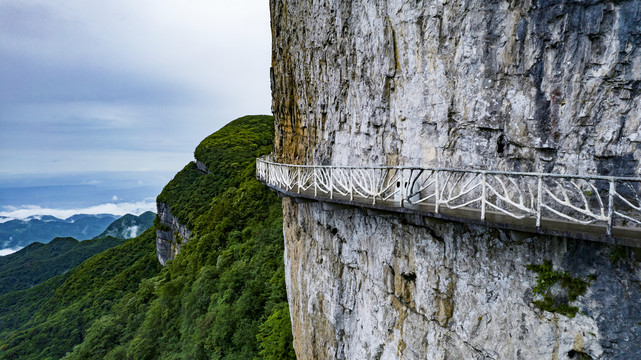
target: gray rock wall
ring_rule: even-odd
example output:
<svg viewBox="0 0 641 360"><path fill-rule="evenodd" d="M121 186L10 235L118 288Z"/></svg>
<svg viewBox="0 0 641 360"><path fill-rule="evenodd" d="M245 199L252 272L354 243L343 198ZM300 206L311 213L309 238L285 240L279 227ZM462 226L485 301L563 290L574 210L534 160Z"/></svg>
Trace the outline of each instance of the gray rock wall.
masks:
<svg viewBox="0 0 641 360"><path fill-rule="evenodd" d="M641 175L641 1L496 1L474 0L442 1L402 0L373 1L270 0L273 44L272 71L273 109L276 120L275 157L282 162L345 165L414 165L612 175ZM453 223L436 223L396 216L371 216L356 209L327 212L318 204L297 204L285 199L286 274L297 356L305 358L426 358L431 359L464 358L528 359L581 357L627 359L641 354L639 293L641 266L633 250L551 237L533 236ZM596 276L582 296L568 304L581 309L574 318L540 309L535 303L536 274L526 267L546 260L552 261L554 268L584 279ZM557 303L565 296L557 283L551 290ZM610 262L610 254L626 253L626 261Z"/></svg>
<svg viewBox="0 0 641 360"><path fill-rule="evenodd" d="M172 215L169 206L166 204L161 202L157 202L157 216L162 227L156 229L156 251L159 262L164 266L168 260L173 260L180 251L180 247L189 241L191 231L184 225L180 224L177 218Z"/></svg>
<svg viewBox="0 0 641 360"><path fill-rule="evenodd" d="M287 1L272 0L273 66L273 105L277 126L276 152L283 160L341 165L361 164L422 165L570 173L641 175L641 4L638 0L620 1L488 1L484 0L426 1L419 0Z"/></svg>
<svg viewBox="0 0 641 360"><path fill-rule="evenodd" d="M294 344L299 359L637 359L641 351L641 266L633 251L590 242L504 231L444 222L412 216L388 215L368 215L359 209L326 210L321 203L297 204L286 198L284 216L286 240L286 277L294 334ZM579 308L574 318L543 310L534 304L537 273L527 267L531 264L541 264L550 260L554 269L588 283L585 292L574 301L568 301L559 282L550 288L556 300Z"/></svg>

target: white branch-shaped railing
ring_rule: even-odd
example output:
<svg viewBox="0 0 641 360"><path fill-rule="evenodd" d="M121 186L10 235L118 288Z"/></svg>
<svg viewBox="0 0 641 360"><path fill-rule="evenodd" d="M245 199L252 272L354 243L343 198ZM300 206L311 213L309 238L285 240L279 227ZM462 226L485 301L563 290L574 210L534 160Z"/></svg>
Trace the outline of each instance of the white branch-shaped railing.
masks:
<svg viewBox="0 0 641 360"><path fill-rule="evenodd" d="M641 178L569 175L556 174L412 167L354 167L280 164L262 158L257 160L257 175L258 179L276 188L292 193L302 193L331 199L340 196L351 201L369 202L408 208L423 205L433 206L433 212L438 214L444 208L455 210L462 208L479 210L481 220L486 220L486 211L493 211L517 219L536 218L536 226L540 228L542 219L561 220L580 225L599 224L606 225L606 234L611 237L613 226L641 227Z"/></svg>

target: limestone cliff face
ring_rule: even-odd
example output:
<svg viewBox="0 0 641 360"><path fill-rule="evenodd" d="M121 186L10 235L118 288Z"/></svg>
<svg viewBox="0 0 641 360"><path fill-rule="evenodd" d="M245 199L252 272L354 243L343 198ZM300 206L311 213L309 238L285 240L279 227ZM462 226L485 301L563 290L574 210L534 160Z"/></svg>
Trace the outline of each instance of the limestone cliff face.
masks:
<svg viewBox="0 0 641 360"><path fill-rule="evenodd" d="M632 258L614 261L612 247L595 243L559 238L553 238L436 221L421 217L389 215L368 215L357 209L324 209L320 203L297 204L285 199L286 273L296 352L300 359L633 359L641 354L641 265ZM569 304L580 309L573 318L560 314L541 310L533 302L537 297L533 295L536 274L526 266L551 261L553 266L589 283L585 292ZM556 283L555 301L563 301L564 293Z"/></svg>
<svg viewBox="0 0 641 360"><path fill-rule="evenodd" d="M343 165L356 163L430 165L512 170L625 175L640 174L641 138L641 4L638 0L618 1L495 1L473 0L438 1L412 0L292 1L272 0L273 66L273 107L277 124L276 154L283 160Z"/></svg>
<svg viewBox="0 0 641 360"><path fill-rule="evenodd" d="M167 261L174 259L176 255L180 252L180 247L189 241L191 232L186 226L181 224L176 217L172 215L169 206L161 202L157 202L157 216L162 227L156 229L156 252L160 263L164 266Z"/></svg>
<svg viewBox="0 0 641 360"><path fill-rule="evenodd" d="M299 1L271 0L273 47L273 109L276 119L276 158L283 162L346 165L414 165L612 175L641 175L641 1L421 1L407 0ZM505 359L575 358L579 357L629 359L641 354L641 265L634 250L560 238L538 236L397 215L372 215L355 208L332 210L317 203L295 203L287 198L284 202L287 282L297 355L301 358L396 359L496 358ZM578 298L570 302L558 283L550 289L556 303L580 308L573 318L537 307L536 274L527 266L550 261L553 267L590 283Z"/></svg>

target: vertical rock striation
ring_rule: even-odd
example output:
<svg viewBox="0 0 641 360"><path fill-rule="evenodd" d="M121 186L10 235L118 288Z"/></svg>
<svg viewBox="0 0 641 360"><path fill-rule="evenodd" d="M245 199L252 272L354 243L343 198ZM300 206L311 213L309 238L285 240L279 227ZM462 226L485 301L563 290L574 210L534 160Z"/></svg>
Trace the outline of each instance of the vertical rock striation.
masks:
<svg viewBox="0 0 641 360"><path fill-rule="evenodd" d="M547 237L444 222L412 216L384 215L371 216L358 209L326 210L318 203L295 203L286 198L284 212L286 243L286 273L296 352L300 359L581 359L635 359L641 351L641 267L627 248L623 259L612 258L616 251L607 245L568 239ZM562 269L576 279L585 279L587 288L575 301L569 301L559 282L550 288L554 302L577 306L578 312L574 317L543 310L533 302L541 297L533 295L537 274L527 267L532 264L542 264L549 260L555 270Z"/></svg>
<svg viewBox="0 0 641 360"><path fill-rule="evenodd" d="M372 0L334 1L273 1L271 5L273 42L273 106L277 126L276 151L281 160L342 165L368 163L391 165L405 164L569 173L640 175L641 139L641 4L638 0L618 1L492 1L470 0L446 1Z"/></svg>
<svg viewBox="0 0 641 360"><path fill-rule="evenodd" d="M157 226L156 233L156 251L159 262L164 266L168 260L173 260L180 251L181 246L189 241L191 232L185 225L181 224L177 218L173 216L168 205L162 202L157 202L157 215L160 226Z"/></svg>
<svg viewBox="0 0 641 360"><path fill-rule="evenodd" d="M641 176L641 1L484 1L362 0L340 1L271 0L273 51L272 91L276 128L275 157L282 162L345 165L407 165L632 176ZM641 351L641 264L634 250L561 238L539 236L399 215L373 215L356 208L328 210L318 203L298 203L284 199L286 274L296 349L299 358L446 359L635 358ZM555 282L544 291L552 302L535 293L537 282L533 266L549 261L556 276L562 273L588 284L574 300L569 294L571 285ZM562 306L578 308L573 318Z"/></svg>

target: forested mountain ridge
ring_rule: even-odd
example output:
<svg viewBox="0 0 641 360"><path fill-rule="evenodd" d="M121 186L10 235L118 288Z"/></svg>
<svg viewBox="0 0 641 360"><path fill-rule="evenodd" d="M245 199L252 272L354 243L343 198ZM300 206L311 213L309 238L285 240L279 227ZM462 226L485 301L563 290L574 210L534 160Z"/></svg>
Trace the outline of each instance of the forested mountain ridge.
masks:
<svg viewBox="0 0 641 360"><path fill-rule="evenodd" d="M26 290L11 292L0 296L0 359L58 359L66 354L76 344L83 340L86 330L96 318L109 312L116 303L120 302L125 295L137 291L142 280L156 275L160 269L155 257L153 228L138 237L127 241L120 245L109 249L92 257L73 269Z"/></svg>
<svg viewBox="0 0 641 360"><path fill-rule="evenodd" d="M56 238L46 244L35 242L17 252L0 258L0 295L14 291L23 290L38 284L52 277L63 273L72 269L91 256L114 246L121 244L123 240L110 236L106 236L99 239L80 241L70 237L62 238Z"/></svg>
<svg viewBox="0 0 641 360"><path fill-rule="evenodd" d="M113 221L103 233L91 240L79 241L72 237L57 237L47 243L35 242L14 253L0 257L0 295L14 291L24 290L36 285L52 277L63 273L72 269L90 257L107 249L123 243L123 239L127 239L138 235L152 226L155 215L152 211L148 211L138 216L127 214ZM83 215L68 217L67 222L87 218ZM40 221L61 221L54 217L41 217ZM111 218L99 216L96 218Z"/></svg>
<svg viewBox="0 0 641 360"><path fill-rule="evenodd" d="M159 196L157 200L168 204L174 214L192 230L192 235L177 257L161 268L155 256L155 227L133 239L93 257L73 270L23 292L13 292L0 298L0 306L14 304L12 313L0 310L0 324L11 324L10 328L0 329L0 359L82 359L93 358L116 359L294 359L289 313L286 298L283 264L282 210L279 198L255 180L255 157L271 152L274 130L272 116L249 116L235 120L204 140L196 150L196 159L207 167L207 172L200 172L193 161L180 171Z"/></svg>
<svg viewBox="0 0 641 360"><path fill-rule="evenodd" d="M138 215L126 214L113 222L99 235L94 238L100 238L108 236L111 236L122 239L129 239L137 236L152 226L156 215L151 210Z"/></svg>

